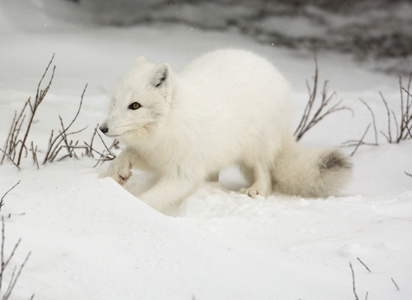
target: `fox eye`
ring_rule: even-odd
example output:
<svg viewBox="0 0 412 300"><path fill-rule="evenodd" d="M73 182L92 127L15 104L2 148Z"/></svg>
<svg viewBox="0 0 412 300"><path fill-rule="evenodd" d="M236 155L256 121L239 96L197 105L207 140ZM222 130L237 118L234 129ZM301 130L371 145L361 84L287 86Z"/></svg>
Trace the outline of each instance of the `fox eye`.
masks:
<svg viewBox="0 0 412 300"><path fill-rule="evenodd" d="M128 107L128 109L136 110L140 108L141 106L138 102L135 102L131 103Z"/></svg>

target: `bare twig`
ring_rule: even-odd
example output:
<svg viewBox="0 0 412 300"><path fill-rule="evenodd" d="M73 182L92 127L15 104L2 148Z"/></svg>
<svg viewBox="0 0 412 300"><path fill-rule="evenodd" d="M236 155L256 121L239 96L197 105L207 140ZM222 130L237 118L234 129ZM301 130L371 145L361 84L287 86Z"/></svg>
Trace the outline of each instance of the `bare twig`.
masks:
<svg viewBox="0 0 412 300"><path fill-rule="evenodd" d="M30 258L31 252L29 252L26 257L23 263L21 264L17 274L15 277L13 275L10 281L9 286L6 291L3 297L3 300L9 299L10 296L21 274L23 269L25 266L29 258ZM32 300L33 298L35 296L32 296ZM14 270L13 273L14 275Z"/></svg>
<svg viewBox="0 0 412 300"><path fill-rule="evenodd" d="M294 135L297 136L297 140L299 140L303 134L302 133L305 127L315 100L317 91L318 81L318 66L316 56L315 58L315 73L313 79L313 89L312 91L310 87L308 81L306 81L307 88L309 93L309 98L302 117L298 126L295 131Z"/></svg>
<svg viewBox="0 0 412 300"><path fill-rule="evenodd" d="M402 90L406 92L411 98L412 96L412 94L407 90L403 87L402 86Z"/></svg>
<svg viewBox="0 0 412 300"><path fill-rule="evenodd" d="M317 124L327 116L335 112L342 110L349 110L353 112L349 107L341 106L342 100L339 101L335 104L329 107L331 100L336 96L335 92L328 94L327 87L328 81L325 81L323 87L321 95L320 103L318 109L312 113L317 97L319 72L318 71L318 65L315 57L315 74L313 78L313 88L312 90L307 81L307 85L309 98L305 108L304 112L300 121L294 133L297 141L301 139L305 133Z"/></svg>
<svg viewBox="0 0 412 300"><path fill-rule="evenodd" d="M46 75L52 63L54 58L54 53L37 87L37 91L34 103L33 106L31 103L29 98L28 102L31 110L31 115L28 124L28 126L24 135L18 156L16 165L20 165L23 150L31 128L37 109L44 99L52 83L54 76L56 67L54 65L52 72L51 77L47 86L46 86L45 90L40 90L40 89L42 82Z"/></svg>
<svg viewBox="0 0 412 300"><path fill-rule="evenodd" d="M39 165L37 155L37 144L35 148L34 145L33 141L32 140L31 145L31 150L33 158L33 160L37 167L37 169L39 169Z"/></svg>
<svg viewBox="0 0 412 300"><path fill-rule="evenodd" d="M92 167L94 168L101 162L103 157L104 157L105 150L104 149L101 155L94 166Z"/></svg>
<svg viewBox="0 0 412 300"><path fill-rule="evenodd" d="M22 125L26 116L24 113L29 102L30 102L30 97L25 103L22 109L19 114L15 113L11 127L6 142L3 152L3 156L0 164L4 163L5 156L11 161L18 167L18 164L14 161L16 156L17 147L20 143L24 147L20 140L18 140Z"/></svg>
<svg viewBox="0 0 412 300"><path fill-rule="evenodd" d="M407 127L405 127L405 133L409 135L409 139L411 139L412 137L412 125L411 123L411 128ZM407 137L403 138L406 139L406 138Z"/></svg>
<svg viewBox="0 0 412 300"><path fill-rule="evenodd" d="M397 119L395 114L393 110L391 110L391 113L395 123L396 133L397 138L396 142L399 143L400 139L401 140L400 127Z"/></svg>
<svg viewBox="0 0 412 300"><path fill-rule="evenodd" d="M395 286L398 291L400 290L400 289L397 284L393 278L391 278L391 280Z"/></svg>
<svg viewBox="0 0 412 300"><path fill-rule="evenodd" d="M115 139L110 147L108 147L104 140L98 131L99 124L98 123L96 127L95 127L93 136L92 136L90 144L89 144L85 142L83 143L88 147L85 147L86 151L86 155L93 157L94 157L93 152L99 155L97 162L94 166L95 168L102 160L103 162L113 160L116 156L111 150L112 148L117 149L119 148L118 143L119 145L119 141ZM98 136L105 149L104 148L102 152L97 150L93 147L94 140L96 135ZM77 148L85 148L81 146L80 146ZM105 153L107 150L107 154Z"/></svg>
<svg viewBox="0 0 412 300"><path fill-rule="evenodd" d="M402 77L399 77L399 81L401 100L401 118L402 116L400 129L401 133L398 137L398 141L402 140L403 139L407 139L407 135L409 134L409 138L412 138L411 130L412 128L412 96L410 92L411 85L412 81L412 73L411 71L408 82L407 89L402 86ZM404 102L403 95L403 90L406 94L406 103Z"/></svg>
<svg viewBox="0 0 412 300"><path fill-rule="evenodd" d="M374 146L378 146L378 138L376 122L375 115L373 111L369 105L364 101L364 100L360 99L358 100L367 108L371 115L372 119L372 124L373 124L375 140L374 143L370 143L364 142L364 138L366 137L367 132L368 132L371 125L371 123L369 123L361 139L359 140L349 140L341 144L344 146L352 147L354 146L355 148L351 154L350 156L352 156L357 152L358 148L362 145Z"/></svg>
<svg viewBox="0 0 412 300"><path fill-rule="evenodd" d="M373 111L370 107L364 100L360 99L359 99L362 104L364 104L371 114L372 118L372 122L374 130L375 136L375 145L378 145L378 137L376 124L374 112Z"/></svg>
<svg viewBox="0 0 412 300"><path fill-rule="evenodd" d="M391 143L393 142L392 138L391 129L391 113L387 102L385 98L381 92L379 92L379 93L384 104L387 112L387 118L388 124L387 135L381 131L381 132L385 137L389 143Z"/></svg>
<svg viewBox="0 0 412 300"><path fill-rule="evenodd" d="M106 155L106 159L107 158L113 157L110 159L109 160L115 159L114 158L117 156L111 152L113 151L109 150L111 149L113 145L115 145L116 141L116 139L113 143L111 147L108 147L105 142L104 140L98 131L96 131L98 136L99 136L99 137L105 148L108 152L110 154ZM115 147L116 149L116 146L114 146Z"/></svg>
<svg viewBox="0 0 412 300"><path fill-rule="evenodd" d="M44 159L43 161L43 165L47 163L49 161L53 161L56 157L59 151L62 149L60 145L62 142L66 142L66 146L68 146L67 139L67 135L69 135L67 132L74 123L79 115L81 108L82 108L83 100L88 85L86 84L81 96L80 103L77 111L74 117L68 126L66 128L64 125L61 117L59 116L63 128L61 132L53 139L53 131L49 142L49 146Z"/></svg>
<svg viewBox="0 0 412 300"><path fill-rule="evenodd" d="M17 165L14 161L4 150L0 149L0 150L5 156L6 157L19 169L20 169L19 165Z"/></svg>
<svg viewBox="0 0 412 300"><path fill-rule="evenodd" d="M9 257L5 263L3 260L3 268L5 269L8 265L10 261L14 255L19 245L20 245L21 239L19 239L15 245Z"/></svg>
<svg viewBox="0 0 412 300"><path fill-rule="evenodd" d="M7 152L9 147L9 142L13 132L14 126L16 120L17 114L17 112L15 112L11 127L9 131L8 138L7 136L6 142L4 147L2 159L1 158L0 164L2 164L6 156L8 156Z"/></svg>
<svg viewBox="0 0 412 300"><path fill-rule="evenodd" d="M402 80L399 76L400 100L401 109L400 116L400 124L394 111L390 109L388 104L382 93L380 91L379 93L384 104L387 112L388 126L387 133L381 132L385 137L389 143L399 143L403 140L412 139L412 97L410 92L412 79L412 72L409 77L407 88L403 87ZM391 121L392 117L394 121L396 128L396 138L393 138L392 134ZM404 91L406 94L406 101L404 98Z"/></svg>
<svg viewBox="0 0 412 300"><path fill-rule="evenodd" d="M412 174L409 173L405 171L403 172L408 176L412 177Z"/></svg>
<svg viewBox="0 0 412 300"><path fill-rule="evenodd" d="M371 272L371 271L363 261L359 258L356 259L369 271L370 274Z"/></svg>
<svg viewBox="0 0 412 300"><path fill-rule="evenodd" d="M90 145L88 145L85 143L88 147L87 152L86 150L86 155L92 157L94 157L93 152L93 145L95 137L96 136L99 125L98 123L94 129L94 130L90 143Z"/></svg>
<svg viewBox="0 0 412 300"><path fill-rule="evenodd" d="M19 180L16 184L7 191L5 193L1 198L0 203L0 212L1 210L1 209L4 204L4 202L3 202L6 195L12 190L19 184L20 184L21 181Z"/></svg>
<svg viewBox="0 0 412 300"><path fill-rule="evenodd" d="M4 217L2 217L2 229L1 231L2 233L0 251L0 292L1 292L3 285L4 273L9 264L11 260L14 256L21 241L21 239L16 243L8 259L5 259L4 251L5 239L5 232ZM26 257L24 261L20 266L18 271L16 275L16 267L14 267L8 286L1 300L5 300L9 299L18 280L32 252L29 252ZM34 295L30 298L33 299Z"/></svg>
<svg viewBox="0 0 412 300"><path fill-rule="evenodd" d="M361 139L360 139L352 153L350 155L351 157L355 154L358 149L360 145L364 144L363 141L371 125L370 122L366 129Z"/></svg>
<svg viewBox="0 0 412 300"><path fill-rule="evenodd" d="M21 158L28 156L29 152L32 152L32 159L39 170L38 151L37 145L36 147L32 140L29 147L28 143L28 139L30 131L34 122L35 114L50 88L53 81L56 67L54 67L49 81L44 90L40 89L48 73L54 58L53 55L42 76L37 86L37 90L34 99L30 98L26 101L22 109L19 113L15 112L5 144L4 149L0 149L2 155L0 161L1 165L7 157L16 167L20 169ZM94 157L94 153L98 153L100 156L97 162L111 160L117 156L111 152L112 148L118 149L118 141L114 140L112 145L108 147L98 132L98 124L95 129L91 138L90 144L84 143L87 146L79 146L79 140L70 140L69 136L74 135L86 130L87 126L79 130L69 132L72 126L78 118L83 104L83 100L87 89L87 83L83 90L78 108L71 122L67 126L60 115L59 117L61 129L56 136L55 130L51 130L47 148L43 159L42 164L64 159L68 157L73 158L78 158L82 156ZM97 151L94 147L96 135L98 135L104 146L107 151ZM22 132L22 127L27 123L26 131ZM29 111L28 118L25 122L27 109ZM77 150L85 150L80 153ZM62 156L62 150L65 152Z"/></svg>
<svg viewBox="0 0 412 300"><path fill-rule="evenodd" d="M104 150L101 152L95 149L88 144L89 143L84 142L85 146L78 146L75 148L82 149L86 149L84 150L94 152L100 156L100 157L104 155L105 154L103 154L105 150Z"/></svg>
<svg viewBox="0 0 412 300"><path fill-rule="evenodd" d="M352 266L351 262L349 262L350 270L351 268L352 280L353 291L355 298L355 300L359 300L359 298L356 292L355 277L354 271Z"/></svg>
<svg viewBox="0 0 412 300"><path fill-rule="evenodd" d="M44 99L52 83L54 76L56 67L54 66L50 79L45 89L41 91L41 86L44 79L47 74L54 59L54 53L46 68L37 86L36 97L35 95L34 104L29 97L19 114L16 112L9 132L3 152L3 155L0 164L4 162L5 157L9 158L15 166L19 167L24 153L28 154L28 148L26 144L29 135L37 110ZM30 115L27 126L22 138L20 138L21 131L26 115L25 113L28 106L30 110Z"/></svg>

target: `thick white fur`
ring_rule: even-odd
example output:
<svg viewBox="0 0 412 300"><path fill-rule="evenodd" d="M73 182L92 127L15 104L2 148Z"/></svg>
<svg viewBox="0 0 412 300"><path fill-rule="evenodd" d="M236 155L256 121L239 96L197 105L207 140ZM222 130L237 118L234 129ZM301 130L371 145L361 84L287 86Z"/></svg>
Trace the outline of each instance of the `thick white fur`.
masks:
<svg viewBox="0 0 412 300"><path fill-rule="evenodd" d="M109 117L104 125L109 129L106 135L119 138L127 147L109 166L109 175L121 184L131 176L131 166L156 172L160 179L153 187L138 197L158 210L163 211L189 193L202 181L217 177L221 169L234 164L239 164L252 185L245 192L254 198L257 194L264 196L275 190L286 193L307 196L325 196L337 191L350 173L350 164L342 154L332 149L309 149L297 144L292 136L289 96L289 85L274 67L265 59L246 51L234 50L220 50L203 55L194 61L178 75L173 72L168 64L154 65L140 57L128 75L116 88L112 102ZM128 108L132 102L138 102L141 106L137 111ZM338 162L334 164L328 164L330 152Z"/></svg>

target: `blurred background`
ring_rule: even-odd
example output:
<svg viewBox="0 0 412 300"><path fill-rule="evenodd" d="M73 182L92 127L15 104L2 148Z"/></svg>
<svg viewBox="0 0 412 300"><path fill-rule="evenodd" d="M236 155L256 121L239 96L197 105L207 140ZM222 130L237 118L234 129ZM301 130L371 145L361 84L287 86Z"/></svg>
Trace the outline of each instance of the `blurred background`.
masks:
<svg viewBox="0 0 412 300"><path fill-rule="evenodd" d="M331 50L349 54L357 61L374 63L375 68L385 72L406 74L410 72L412 67L412 1L398 0L308 0L213 0L209 1L195 0L181 0L177 1L161 0L144 1L132 0L59 0L73 2L91 15L92 21L103 26L130 26L138 24L185 24L194 28L205 30L224 31L235 30L261 43L305 51Z"/></svg>
<svg viewBox="0 0 412 300"><path fill-rule="evenodd" d="M67 22L72 19L73 27L80 26L79 22L105 27L160 26L181 25L191 29L206 31L235 32L243 35L258 43L295 50L302 53L309 53L311 58L315 52L330 51L347 54L355 61L392 75L408 75L412 68L412 0L289 0L172 0L116 0L3 0L4 18L10 17L8 22L1 22L1 10L0 14L0 26L9 26L10 21L19 27L32 28L36 27L41 28L46 27L47 20L40 24L36 24L37 19L32 19L32 14L40 11L45 13L55 21L56 17ZM23 5L30 6L29 13L22 12ZM74 17L73 11L78 12Z"/></svg>

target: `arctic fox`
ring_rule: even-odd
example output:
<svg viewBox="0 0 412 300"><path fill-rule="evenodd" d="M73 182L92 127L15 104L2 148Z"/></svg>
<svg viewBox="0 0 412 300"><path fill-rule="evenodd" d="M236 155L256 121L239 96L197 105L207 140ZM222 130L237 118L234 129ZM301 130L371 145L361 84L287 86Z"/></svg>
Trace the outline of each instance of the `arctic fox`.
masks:
<svg viewBox="0 0 412 300"><path fill-rule="evenodd" d="M139 57L131 71L116 87L111 105L108 119L99 129L108 136L117 138L127 146L109 166L108 174L121 184L125 183L132 174L132 167L156 172L159 179L152 188L137 197L159 211L163 211L191 192L200 183L206 180L216 180L221 169L237 163L251 184L245 191L251 198L260 195L264 197L273 191L311 197L332 195L347 181L351 172L351 164L346 156L336 149L308 148L296 143L292 133L289 93L289 85L276 69L265 59L250 52L239 50L220 50L208 53L193 61L179 74L174 73L167 63L151 64L143 57Z"/></svg>

